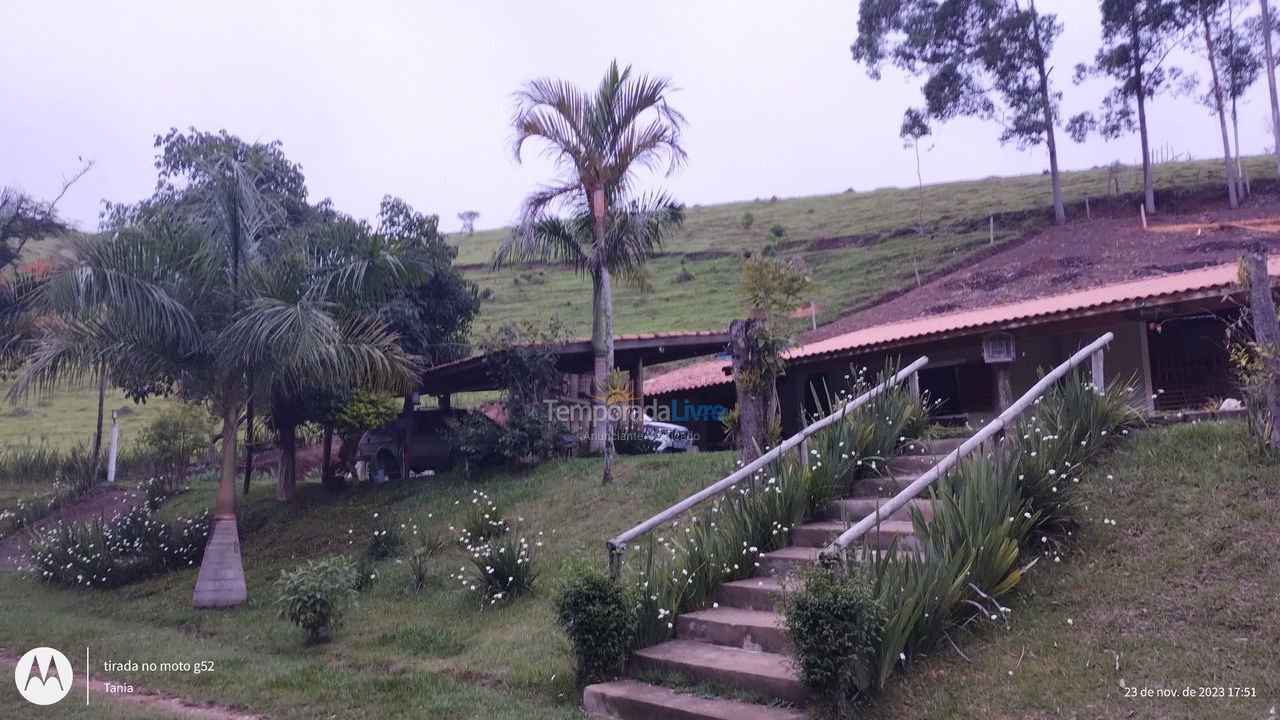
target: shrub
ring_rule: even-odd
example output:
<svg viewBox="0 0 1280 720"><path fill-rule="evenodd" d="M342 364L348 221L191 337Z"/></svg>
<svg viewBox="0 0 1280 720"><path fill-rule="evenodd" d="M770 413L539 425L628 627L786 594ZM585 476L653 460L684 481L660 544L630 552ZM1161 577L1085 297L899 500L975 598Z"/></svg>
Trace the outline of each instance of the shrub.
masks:
<svg viewBox="0 0 1280 720"><path fill-rule="evenodd" d="M195 566L201 560L211 525L211 519L207 511L194 518L179 518L172 524L157 520L150 504L144 504L107 522L99 518L83 523L61 522L29 541L30 558L44 581L57 585L108 588L131 583L163 572Z"/></svg>
<svg viewBox="0 0 1280 720"><path fill-rule="evenodd" d="M277 583L281 589L277 604L280 618L285 619L307 631L309 642L328 641L349 607L354 605L357 593L358 573L356 564L349 557L335 556L321 560L312 560L291 571L284 571Z"/></svg>
<svg viewBox="0 0 1280 720"><path fill-rule="evenodd" d="M184 480L187 467L198 459L209 447L211 435L211 416L204 406L189 404L181 404L164 408L145 427L140 437L140 446L145 447L154 465L154 470L166 476L171 483Z"/></svg>
<svg viewBox="0 0 1280 720"><path fill-rule="evenodd" d="M374 521L374 527L368 541L365 554L368 558L375 561L399 556L403 551L406 544L403 532L405 527L403 523L398 524L376 511L373 515Z"/></svg>
<svg viewBox="0 0 1280 720"><path fill-rule="evenodd" d="M577 664L577 678L579 685L608 681L619 674L636 637L636 619L634 604L620 585L605 575L592 571L576 571L567 578L556 599L557 614L574 648Z"/></svg>
<svg viewBox="0 0 1280 720"><path fill-rule="evenodd" d="M445 539L437 532L421 531L416 525L412 528L415 541L406 563L409 569L410 579L408 590L415 593L423 591L430 581L430 559L446 545Z"/></svg>
<svg viewBox="0 0 1280 720"><path fill-rule="evenodd" d="M531 592L537 575L530 549L530 544L526 538L507 537L499 540L493 540L464 548L470 556L473 569L471 575L462 570L454 578L470 591L477 592L492 605Z"/></svg>
<svg viewBox="0 0 1280 720"><path fill-rule="evenodd" d="M834 707L842 707L860 693L868 691L873 685L875 652L883 630L884 611L867 582L859 576L834 570L816 570L806 575L802 587L786 595L782 610L794 643L796 664L807 687L822 701Z"/></svg>
<svg viewBox="0 0 1280 720"><path fill-rule="evenodd" d="M461 525L457 528L450 526L451 530L459 533L458 542L465 547L481 544L485 541L503 535L510 527L504 518L501 508L483 491L473 490L471 500L461 520Z"/></svg>

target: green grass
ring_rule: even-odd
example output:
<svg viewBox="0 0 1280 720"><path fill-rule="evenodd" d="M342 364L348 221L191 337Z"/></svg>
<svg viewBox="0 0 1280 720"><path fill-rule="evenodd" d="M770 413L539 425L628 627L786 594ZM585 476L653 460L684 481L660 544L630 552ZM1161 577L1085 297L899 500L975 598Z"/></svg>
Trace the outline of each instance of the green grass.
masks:
<svg viewBox="0 0 1280 720"><path fill-rule="evenodd" d="M816 282L820 324L871 304L885 293L914 285L917 267L925 279L958 267L989 247L988 218L995 215L995 245L1002 245L1051 223L1050 184L1046 174L930 185L925 188L925 219L929 236L923 239L917 233L917 191L911 188L784 199L769 199L689 208L685 228L667 243L664 253L650 264L652 290L646 296L626 287L616 290L615 327L623 333L722 328L745 311L733 291L741 277L740 258L744 250L758 251L774 241L768 229L779 223L788 230L778 254L804 257ZM483 305L477 330L511 319L540 320L558 316L574 334L586 335L590 324L590 282L562 268L509 268L496 273L472 266L487 264L507 229L451 236L459 248L457 263L468 268L463 272L493 294ZM1159 203L1164 210L1176 210L1178 197L1193 192L1209 199L1225 193L1222 164L1216 160L1161 164L1154 169ZM1063 189L1069 220L1084 219L1084 198L1091 198L1093 210L1103 210L1108 174L1106 168L1063 173ZM1129 169L1122 172L1119 211L1136 213L1141 176ZM1267 156L1248 159L1250 176L1256 180L1274 179L1274 164ZM858 245L829 247L832 238L859 237ZM685 283L674 282L683 262L696 279ZM751 229L743 229L740 219L748 211L756 217Z"/></svg>
<svg viewBox="0 0 1280 720"><path fill-rule="evenodd" d="M1041 562L1013 596L1010 628L985 627L981 633L956 640L967 661L948 646L890 682L888 692L858 717L904 720L915 718L1263 718L1280 697L1280 602L1280 494L1275 486L1280 467L1249 455L1240 423L1180 425L1140 433L1085 477L1087 514L1061 564ZM1184 687L1254 687L1256 698L1182 698ZM1125 697L1131 691L1174 689L1178 698Z"/></svg>
<svg viewBox="0 0 1280 720"><path fill-rule="evenodd" d="M96 422L97 387L67 388L44 394L34 390L20 402L16 404L7 400L10 385L0 380L0 446L46 443L55 448L67 449L81 443L91 445ZM109 389L106 396L104 414L104 447L109 435L111 410L119 410L120 449L128 448L148 422L167 404L177 401L164 398L150 399L146 404L136 404L117 390Z"/></svg>
<svg viewBox="0 0 1280 720"><path fill-rule="evenodd" d="M200 674L120 674L120 678L193 701L205 701L282 718L508 718L526 720L575 717L580 697L574 684L572 655L550 605L556 585L569 569L581 563L604 564L604 539L725 473L733 461L728 453L692 453L683 456L619 457L618 476L612 486L600 486L598 459L557 460L525 474L470 483L452 475L378 487L365 486L336 500L313 483L305 484L295 505L279 506L265 483L254 488L245 504L241 528L251 601L246 607L219 612L190 609L194 570L161 577L115 591L58 590L24 577L0 575L0 647L15 649L39 643L78 653L88 643L94 658L138 661L215 660L216 672ZM431 562L431 580L423 594L408 594L409 568L390 560L376 566L380 579L365 593L331 644L308 647L303 632L276 618L273 604L279 572L308 558L363 550L364 536L374 525L373 512L447 534L446 525L460 521L473 487L480 487L503 507L517 534L541 538L544 547L534 549L539 575L534 595L482 610L478 596L462 591L448 574L470 564L452 541ZM168 516L208 507L213 489L204 481L162 509Z"/></svg>

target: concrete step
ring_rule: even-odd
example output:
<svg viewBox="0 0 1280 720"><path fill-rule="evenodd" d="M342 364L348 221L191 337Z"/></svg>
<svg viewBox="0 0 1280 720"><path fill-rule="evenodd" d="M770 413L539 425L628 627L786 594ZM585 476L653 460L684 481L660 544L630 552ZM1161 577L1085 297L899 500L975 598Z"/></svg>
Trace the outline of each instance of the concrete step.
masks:
<svg viewBox="0 0 1280 720"><path fill-rule="evenodd" d="M929 440L909 440L900 450L901 455L945 455L953 451L961 445L968 438L940 438Z"/></svg>
<svg viewBox="0 0 1280 720"><path fill-rule="evenodd" d="M886 549L896 538L903 549L913 549L917 547L914 536L914 525L910 521L892 520L884 520L865 535L859 542L868 544L874 549ZM832 542L852 524L841 521L821 521L798 526L792 529L791 539L794 546L823 548Z"/></svg>
<svg viewBox="0 0 1280 720"><path fill-rule="evenodd" d="M901 455L890 458L879 470L880 474L887 475L900 475L907 474L918 475L931 468L944 458L945 454L938 455L932 454L924 454L920 455Z"/></svg>
<svg viewBox="0 0 1280 720"><path fill-rule="evenodd" d="M834 501L826 508L825 519L832 520L843 520L851 524L874 514L877 510L888 498L848 498ZM881 520L900 521L911 521L910 509L913 507L920 511L926 521L932 519L933 513L933 501L926 498L917 498L912 500L905 506L891 515L886 517L882 516Z"/></svg>
<svg viewBox="0 0 1280 720"><path fill-rule="evenodd" d="M632 655L632 666L636 671L649 670L677 672L702 682L720 682L735 688L762 693L799 705L806 704L809 694L801 681L790 657L779 653L757 652L707 643L676 639L636 651Z"/></svg>
<svg viewBox="0 0 1280 720"><path fill-rule="evenodd" d="M583 708L592 717L616 720L804 720L808 715L801 710L776 708L720 698L706 698L632 680L621 680L588 686L584 691Z"/></svg>
<svg viewBox="0 0 1280 720"><path fill-rule="evenodd" d="M903 471L891 475L879 476L868 476L859 480L853 490L852 497L857 498L888 498L895 495L920 476L920 472L907 472Z"/></svg>
<svg viewBox="0 0 1280 720"><path fill-rule="evenodd" d="M758 561L757 575L764 576L772 575L787 576L797 570L816 566L821 548L811 547L802 547L793 545L768 553L759 556Z"/></svg>
<svg viewBox="0 0 1280 720"><path fill-rule="evenodd" d="M719 607L681 614L677 618L676 637L685 640L692 640L748 650L775 653L785 653L789 647L789 637L783 617L776 612L726 607Z"/></svg>
<svg viewBox="0 0 1280 720"><path fill-rule="evenodd" d="M722 607L734 607L749 610L773 611L778 603L782 601L786 586L782 579L767 575L721 584L717 592L717 600Z"/></svg>

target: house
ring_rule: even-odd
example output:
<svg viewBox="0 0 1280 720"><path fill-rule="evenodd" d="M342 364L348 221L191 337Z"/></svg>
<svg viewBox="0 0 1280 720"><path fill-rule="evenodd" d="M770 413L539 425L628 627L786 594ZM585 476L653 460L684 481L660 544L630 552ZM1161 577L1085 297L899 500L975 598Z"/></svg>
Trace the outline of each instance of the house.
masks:
<svg viewBox="0 0 1280 720"><path fill-rule="evenodd" d="M1226 264L964 311L933 315L866 327L793 348L786 352L786 373L777 383L785 436L799 429L804 413L814 413L828 393L845 387L851 368L876 370L888 363L904 364L926 354L931 362L919 375L920 386L938 405L938 415L943 422L979 422L997 414L1007 398L1015 397L1033 385L1040 371L1057 365L1078 349L1108 330L1116 335L1106 355L1105 378L1133 383L1148 414L1203 408L1237 394L1229 356L1227 330L1238 321L1247 296L1237 279L1237 264ZM687 366L647 380L646 391L651 403L675 408L716 404L732 407L736 398L727 360L715 359ZM705 448L724 443L724 431L711 419L688 423ZM1280 258L1272 258L1268 268L1274 288L1280 278Z"/></svg>

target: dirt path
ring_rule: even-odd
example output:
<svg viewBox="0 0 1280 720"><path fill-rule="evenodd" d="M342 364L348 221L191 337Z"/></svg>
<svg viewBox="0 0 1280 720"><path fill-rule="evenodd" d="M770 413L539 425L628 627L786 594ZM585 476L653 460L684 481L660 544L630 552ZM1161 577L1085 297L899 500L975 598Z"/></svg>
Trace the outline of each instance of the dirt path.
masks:
<svg viewBox="0 0 1280 720"><path fill-rule="evenodd" d="M133 692L107 692L106 685L120 686L129 684L98 676L86 677L81 666L76 671L73 683L78 692L73 691L62 702L82 702L87 688L90 698L101 695L123 703L132 703L149 708L170 712L182 717L210 720L266 720L266 716L247 714L206 704L193 704L176 697L152 691L133 685ZM16 667L20 655L0 648L0 663L8 670Z"/></svg>
<svg viewBox="0 0 1280 720"><path fill-rule="evenodd" d="M27 539L31 531L39 532L61 521L79 522L98 517L108 520L141 504L145 498L143 494L134 489L132 483L118 483L113 486L101 485L77 500L61 507L38 521L30 528L20 530L0 541L0 570L16 570L28 568L27 559Z"/></svg>

